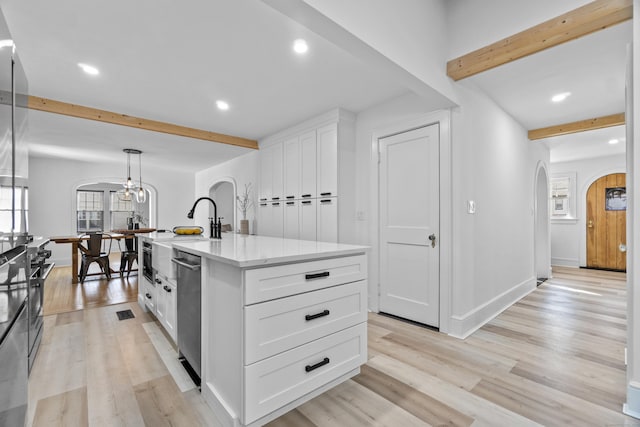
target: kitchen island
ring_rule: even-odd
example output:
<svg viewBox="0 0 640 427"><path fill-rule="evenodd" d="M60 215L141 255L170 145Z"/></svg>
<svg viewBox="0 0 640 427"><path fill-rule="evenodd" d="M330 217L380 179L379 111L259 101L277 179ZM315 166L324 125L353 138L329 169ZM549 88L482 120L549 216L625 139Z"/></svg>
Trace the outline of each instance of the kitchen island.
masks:
<svg viewBox="0 0 640 427"><path fill-rule="evenodd" d="M202 299L202 343L201 391L204 397L224 426L262 425L357 374L367 358L367 264L366 247L341 244L244 235L225 235L222 239L172 243L175 251L182 251L201 257Z"/></svg>

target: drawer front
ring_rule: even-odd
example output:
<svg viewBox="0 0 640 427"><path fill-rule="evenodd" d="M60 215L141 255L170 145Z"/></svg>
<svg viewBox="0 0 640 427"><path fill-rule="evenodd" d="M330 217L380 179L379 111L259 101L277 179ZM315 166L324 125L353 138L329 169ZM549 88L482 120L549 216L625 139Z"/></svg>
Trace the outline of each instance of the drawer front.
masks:
<svg viewBox="0 0 640 427"><path fill-rule="evenodd" d="M366 322L355 326L245 367L244 389L246 397L243 424L248 424L291 402L358 367L366 362L367 354L367 339Z"/></svg>
<svg viewBox="0 0 640 427"><path fill-rule="evenodd" d="M352 256L262 268L245 271L245 305L251 304L324 288L365 279L367 275L367 260L366 255Z"/></svg>
<svg viewBox="0 0 640 427"><path fill-rule="evenodd" d="M351 283L249 306L245 308L245 365L247 365L357 324L367 320L367 299L366 294L367 282L364 280Z"/></svg>
<svg viewBox="0 0 640 427"><path fill-rule="evenodd" d="M144 286L144 291L143 295L145 303L149 310L155 314L156 306L156 289L154 285L149 282L145 279L143 280Z"/></svg>

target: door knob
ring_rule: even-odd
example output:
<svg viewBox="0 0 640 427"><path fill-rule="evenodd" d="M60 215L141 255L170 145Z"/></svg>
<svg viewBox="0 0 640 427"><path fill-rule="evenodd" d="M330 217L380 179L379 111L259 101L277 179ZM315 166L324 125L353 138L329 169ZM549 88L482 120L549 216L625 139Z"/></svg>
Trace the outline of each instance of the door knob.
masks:
<svg viewBox="0 0 640 427"><path fill-rule="evenodd" d="M433 248L435 248L436 242L436 238L435 234L432 234L428 236L428 238L431 242L432 249Z"/></svg>
<svg viewBox="0 0 640 427"><path fill-rule="evenodd" d="M619 246L619 251L625 253L627 249L626 244L622 243Z"/></svg>
<svg viewBox="0 0 640 427"><path fill-rule="evenodd" d="M588 228L593 228L593 220L589 220L588 223Z"/></svg>

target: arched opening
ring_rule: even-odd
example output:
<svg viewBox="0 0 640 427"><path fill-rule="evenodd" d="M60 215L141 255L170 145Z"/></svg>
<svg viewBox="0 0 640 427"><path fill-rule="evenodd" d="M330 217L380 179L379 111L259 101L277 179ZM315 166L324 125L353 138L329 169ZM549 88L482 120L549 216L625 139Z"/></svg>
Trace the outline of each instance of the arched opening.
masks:
<svg viewBox="0 0 640 427"><path fill-rule="evenodd" d="M534 238L534 265L536 278L539 284L551 276L550 253L550 241L549 196L549 184L547 172L543 166L538 166L535 184L535 198L534 221L535 225Z"/></svg>
<svg viewBox="0 0 640 427"><path fill-rule="evenodd" d="M236 188L235 181L231 178L225 178L211 185L209 192L209 197L215 201L217 206L218 215L221 219L222 227L222 232L234 232L237 228L235 212ZM213 217L214 214L213 205L210 204L209 209L209 217Z"/></svg>

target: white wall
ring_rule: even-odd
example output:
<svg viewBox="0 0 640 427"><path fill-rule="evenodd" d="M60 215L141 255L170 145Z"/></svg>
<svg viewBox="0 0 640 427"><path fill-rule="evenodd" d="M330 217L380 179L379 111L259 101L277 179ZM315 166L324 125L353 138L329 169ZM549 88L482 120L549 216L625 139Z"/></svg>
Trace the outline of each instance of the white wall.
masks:
<svg viewBox="0 0 640 427"><path fill-rule="evenodd" d="M231 178L235 182L236 188L236 193L244 191L245 184L252 183L252 189L251 196L254 201L254 207L247 212L247 218L249 221L250 233L255 233L255 223L256 213L255 208L257 195L256 191L259 186L258 179L259 166L258 151L256 150L216 166L200 171L195 174L195 191L196 197L208 196L210 188L218 182L227 180ZM208 228L207 218L209 210L199 206L194 215L195 224ZM233 227L234 232L239 230L239 222L241 218L241 214L237 209L235 201L234 203L236 223Z"/></svg>
<svg viewBox="0 0 640 427"><path fill-rule="evenodd" d="M626 155L617 155L605 157L599 157L595 159L586 159L570 162L554 163L550 164L550 174L576 172L576 221L551 221L551 260L553 265L577 267L586 265L586 236L585 232L586 195L588 188L597 178L612 173L626 172Z"/></svg>
<svg viewBox="0 0 640 427"><path fill-rule="evenodd" d="M549 164L549 153L546 146L529 141L526 130L485 95L468 84L458 84L457 89L461 107L454 110L452 118L453 245L452 334L460 336L466 335L535 288L534 255L534 192L537 163ZM476 202L476 214L465 213L468 199Z"/></svg>
<svg viewBox="0 0 640 427"><path fill-rule="evenodd" d="M75 226L75 189L79 183L85 183L94 178L96 182L106 182L111 178L125 179L121 175L121 168L111 164L93 163L30 157L29 198L29 230L31 234L47 237L73 235L77 234ZM177 225L187 225L193 222L185 217L194 200L194 192L193 173L168 172L160 169L154 169L152 165L145 165L145 172L143 176L145 187L153 187L157 192L157 220L155 226L160 229L170 229ZM52 244L47 247L52 250L52 260L58 265L71 265L71 249L69 244Z"/></svg>

